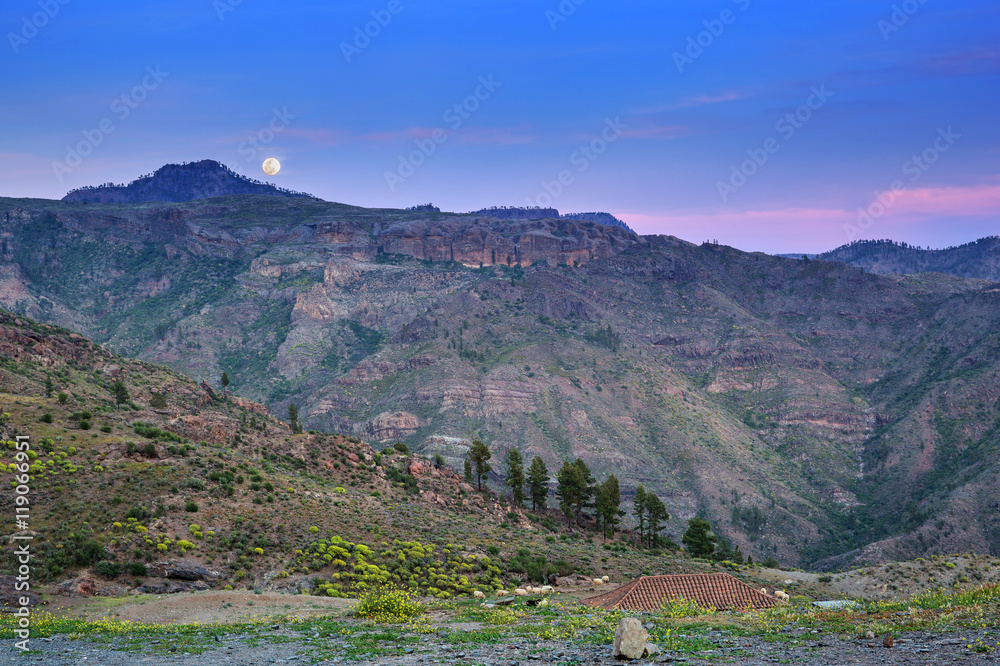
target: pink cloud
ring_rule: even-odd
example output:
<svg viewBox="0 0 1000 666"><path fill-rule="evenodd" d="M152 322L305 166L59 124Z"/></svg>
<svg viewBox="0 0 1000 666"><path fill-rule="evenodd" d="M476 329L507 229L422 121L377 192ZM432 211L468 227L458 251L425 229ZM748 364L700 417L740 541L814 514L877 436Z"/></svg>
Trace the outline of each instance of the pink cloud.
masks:
<svg viewBox="0 0 1000 666"><path fill-rule="evenodd" d="M948 216L952 217L1000 215L1000 185L979 185L971 187L949 187L925 188L903 191L889 207L887 215L904 216Z"/></svg>
<svg viewBox="0 0 1000 666"><path fill-rule="evenodd" d="M412 140L428 138L439 128L412 127L407 129L395 131L385 131L375 132L363 135L357 138L364 141L381 142L400 141L398 140L408 139Z"/></svg>
<svg viewBox="0 0 1000 666"><path fill-rule="evenodd" d="M311 128L289 127L284 130L287 135L305 139L320 146L327 147L337 146L349 139L349 133L339 130L333 130L321 128Z"/></svg>
<svg viewBox="0 0 1000 666"><path fill-rule="evenodd" d="M403 140L419 140L429 138L436 132L444 131L449 137L454 136L460 144L475 145L517 145L530 143L533 139L526 125L513 128L468 128L464 127L457 130L451 130L440 128L413 127L404 130L375 132L360 136L360 140L376 142L393 142Z"/></svg>
<svg viewBox="0 0 1000 666"><path fill-rule="evenodd" d="M470 128L457 131L456 135L461 143L468 144L521 145L531 143L533 138L526 126L514 128Z"/></svg>
<svg viewBox="0 0 1000 666"><path fill-rule="evenodd" d="M726 244L749 250L818 252L828 250L858 238L895 237L900 240L917 231L928 235L928 229L940 226L937 220L947 220L949 224L976 229L982 226L982 220L1000 215L1000 185L992 183L972 186L930 187L903 191L878 215L864 225L860 224L858 208L831 208L794 206L743 210L731 208L678 210L661 212L620 210L612 211L638 233L673 235L695 243L714 237Z"/></svg>
<svg viewBox="0 0 1000 666"><path fill-rule="evenodd" d="M727 91L716 95L703 95L687 98L678 103L674 108L692 108L748 98L748 94L736 91Z"/></svg>
<svg viewBox="0 0 1000 666"><path fill-rule="evenodd" d="M648 123L643 125L628 128L623 131L622 136L628 138L655 140L671 140L690 135L693 133L693 129L689 127L678 125Z"/></svg>

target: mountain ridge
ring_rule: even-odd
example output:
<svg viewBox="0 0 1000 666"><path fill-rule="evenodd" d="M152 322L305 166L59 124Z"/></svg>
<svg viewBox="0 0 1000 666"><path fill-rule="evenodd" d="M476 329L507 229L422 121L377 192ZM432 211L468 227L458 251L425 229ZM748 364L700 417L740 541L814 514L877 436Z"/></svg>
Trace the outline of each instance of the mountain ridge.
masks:
<svg viewBox="0 0 1000 666"><path fill-rule="evenodd" d="M126 185L107 184L80 188L71 191L61 200L70 202L106 203L184 202L215 197L253 194L286 197L312 197L307 194L292 191L237 174L226 166L214 160L202 160L197 162L164 165L152 173L138 178Z"/></svg>
<svg viewBox="0 0 1000 666"><path fill-rule="evenodd" d="M1000 342L995 284L935 275L884 278L834 261L792 261L664 236L637 236L620 229L576 220L503 221L425 211L372 210L314 200L249 196L177 204L85 206L71 202L0 200L0 302L17 311L86 332L116 351L169 365L196 377L231 376L235 391L280 413L293 401L310 427L383 441L403 440L412 449L460 462L473 436L483 436L499 458L512 445L556 468L562 459L582 457L600 475L614 469L627 499L639 483L657 490L670 510L674 534L690 516L705 515L746 553L791 562L892 557L967 549L997 552L1000 535L962 515L990 516L997 465L993 428Z"/></svg>
<svg viewBox="0 0 1000 666"><path fill-rule="evenodd" d="M935 272L958 277L985 279L1000 283L1000 236L989 236L961 245L938 249L916 247L903 242L898 242L887 239L855 241L830 251L818 254L784 254L774 255L782 258L839 261L881 275L899 275Z"/></svg>

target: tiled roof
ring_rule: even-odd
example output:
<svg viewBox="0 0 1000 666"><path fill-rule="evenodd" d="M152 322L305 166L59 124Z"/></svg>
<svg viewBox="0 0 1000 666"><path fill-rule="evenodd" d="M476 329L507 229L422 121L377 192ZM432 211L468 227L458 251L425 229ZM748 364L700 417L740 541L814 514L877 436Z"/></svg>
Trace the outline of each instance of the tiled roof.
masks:
<svg viewBox="0 0 1000 666"><path fill-rule="evenodd" d="M684 599L696 601L700 606L722 610L745 609L749 608L762 609L777 605L776 599L725 573L645 576L603 594L582 600L588 606L610 610L652 611L660 608L664 601Z"/></svg>

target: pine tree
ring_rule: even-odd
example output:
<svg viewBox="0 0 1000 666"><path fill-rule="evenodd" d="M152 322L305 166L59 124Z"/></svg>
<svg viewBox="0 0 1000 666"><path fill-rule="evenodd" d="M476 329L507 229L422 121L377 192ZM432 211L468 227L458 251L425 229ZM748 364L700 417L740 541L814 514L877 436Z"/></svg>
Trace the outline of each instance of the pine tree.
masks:
<svg viewBox="0 0 1000 666"><path fill-rule="evenodd" d="M579 523L584 509L593 506L591 499L594 496L596 488L596 480L593 476L589 468L581 458L577 458L573 464L580 470L579 481L579 485L575 507L576 518Z"/></svg>
<svg viewBox="0 0 1000 666"><path fill-rule="evenodd" d="M665 506L659 498L651 492L647 492L645 498L647 513L647 525L648 543L649 547L654 548L658 546L660 540L659 533L662 528L662 523L670 518Z"/></svg>
<svg viewBox="0 0 1000 666"><path fill-rule="evenodd" d="M716 537L711 532L711 524L706 520L697 517L689 520L689 526L682 538L682 542L692 556L698 558L710 558L715 550Z"/></svg>
<svg viewBox="0 0 1000 666"><path fill-rule="evenodd" d="M471 484L474 480L471 462L467 456L464 461L464 474L466 482Z"/></svg>
<svg viewBox="0 0 1000 666"><path fill-rule="evenodd" d="M619 483L615 475L611 474L605 482L597 486L595 493L595 509L598 520L598 524L606 537L613 538L616 528L620 523L620 517L625 514L620 509L621 501Z"/></svg>
<svg viewBox="0 0 1000 666"><path fill-rule="evenodd" d="M223 387L223 391L224 397L226 394L226 390L230 384L230 379L226 371L224 371L221 378L221 383Z"/></svg>
<svg viewBox="0 0 1000 666"><path fill-rule="evenodd" d="M45 384L45 398L51 398L53 393L55 389L51 376L47 376Z"/></svg>
<svg viewBox="0 0 1000 666"><path fill-rule="evenodd" d="M290 424L293 434L298 434L302 432L301 425L298 420L298 411L297 407L294 403L290 403L288 409L288 413Z"/></svg>
<svg viewBox="0 0 1000 666"><path fill-rule="evenodd" d="M566 461L560 469L557 475L557 484L556 495L559 501L560 508L567 519L567 524L572 526L572 520L577 509L583 501L583 495L586 484L580 467L574 463Z"/></svg>
<svg viewBox="0 0 1000 666"><path fill-rule="evenodd" d="M507 473L505 482L511 489L514 505L518 507L523 506L525 496L524 491L525 479L523 465L523 458L517 448L511 448L507 453L505 460L507 468Z"/></svg>
<svg viewBox="0 0 1000 666"><path fill-rule="evenodd" d="M488 447L477 437L473 442L469 454L469 458L474 466L473 469L477 484L478 489L481 493L483 481L492 469L488 462L491 459L492 455Z"/></svg>
<svg viewBox="0 0 1000 666"><path fill-rule="evenodd" d="M645 544L645 534L646 492L643 486L640 484L635 492L633 504L633 514L637 522L637 527L639 535L640 544Z"/></svg>
<svg viewBox="0 0 1000 666"><path fill-rule="evenodd" d="M120 405L128 403L130 399L128 391L124 383L121 379L117 379L111 386L111 392L115 399L116 405Z"/></svg>
<svg viewBox="0 0 1000 666"><path fill-rule="evenodd" d="M728 541L723 535L718 538L716 549L712 556L713 560L720 561L732 560L734 554Z"/></svg>
<svg viewBox="0 0 1000 666"><path fill-rule="evenodd" d="M529 468L528 477L528 485L532 503L532 510L537 512L540 508L544 510L547 504L549 472L542 458L537 456L533 459Z"/></svg>
<svg viewBox="0 0 1000 666"><path fill-rule="evenodd" d="M607 538L607 530L604 524L604 518L609 501L607 489L603 483L596 486L595 491L595 497L594 501L596 525L599 532Z"/></svg>

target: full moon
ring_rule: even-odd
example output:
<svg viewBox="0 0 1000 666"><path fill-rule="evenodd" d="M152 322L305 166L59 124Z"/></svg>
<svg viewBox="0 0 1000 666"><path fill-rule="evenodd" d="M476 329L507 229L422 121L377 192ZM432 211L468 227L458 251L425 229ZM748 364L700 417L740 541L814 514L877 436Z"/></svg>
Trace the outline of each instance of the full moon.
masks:
<svg viewBox="0 0 1000 666"><path fill-rule="evenodd" d="M275 158L268 158L262 163L262 168L265 173L272 176L278 174L281 168L280 161Z"/></svg>

